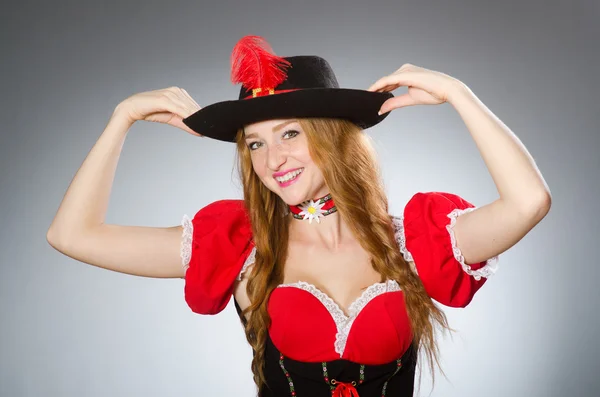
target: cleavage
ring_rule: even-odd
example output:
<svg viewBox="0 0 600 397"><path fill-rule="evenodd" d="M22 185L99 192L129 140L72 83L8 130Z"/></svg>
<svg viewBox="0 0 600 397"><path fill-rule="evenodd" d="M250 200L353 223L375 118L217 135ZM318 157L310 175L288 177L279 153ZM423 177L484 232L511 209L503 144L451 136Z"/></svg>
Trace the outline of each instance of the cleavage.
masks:
<svg viewBox="0 0 600 397"><path fill-rule="evenodd" d="M382 281L380 276L371 265L369 257L363 250L352 249L336 253L332 253L311 249L305 249L302 253L297 249L291 248L285 267L282 285L293 285L300 282L306 283L324 294L341 308L346 316L351 305L356 302L369 287Z"/></svg>
<svg viewBox="0 0 600 397"><path fill-rule="evenodd" d="M348 319L356 315L356 306L361 306L360 301L365 300L368 291L378 287L382 287L387 283L383 282L376 282L366 287L362 288L360 294L353 299L348 305L342 305L339 300L333 298L326 290L308 282L300 280L301 281L280 284L277 288L291 287L304 290L312 294L323 303L326 307L330 306L334 306L336 311L347 319Z"/></svg>

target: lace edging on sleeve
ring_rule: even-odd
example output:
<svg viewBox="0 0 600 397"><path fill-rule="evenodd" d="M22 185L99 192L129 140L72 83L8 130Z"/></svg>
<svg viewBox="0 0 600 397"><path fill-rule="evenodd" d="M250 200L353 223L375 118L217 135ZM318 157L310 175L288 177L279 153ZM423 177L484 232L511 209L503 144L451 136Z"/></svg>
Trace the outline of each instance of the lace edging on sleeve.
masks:
<svg viewBox="0 0 600 397"><path fill-rule="evenodd" d="M447 215L451 222L446 227L450 237L454 258L460 263L464 272L478 280L482 278L488 278L494 275L498 268L498 255L487 260L485 265L481 268L476 270L473 270L470 265L466 264L464 258L460 249L457 245L457 243L453 229L455 225L457 217L465 213L471 212L477 208L477 207L462 209L455 209Z"/></svg>
<svg viewBox="0 0 600 397"><path fill-rule="evenodd" d="M181 224L183 228L181 245L180 250L180 255L182 260L182 264L183 268L187 271L190 263L191 258L191 254L193 231L193 225L191 219L186 215L184 215Z"/></svg>
<svg viewBox="0 0 600 397"><path fill-rule="evenodd" d="M395 239L398 244L401 253L406 262L408 262L414 272L417 273L417 270L412 255L406 247L406 241L404 227L404 221L403 216L393 216L392 218L393 228L394 226Z"/></svg>
<svg viewBox="0 0 600 397"><path fill-rule="evenodd" d="M242 268L237 278L238 281L241 281L243 273L247 270L247 268L255 262L256 248L257 247L253 247L250 253L246 259Z"/></svg>
<svg viewBox="0 0 600 397"><path fill-rule="evenodd" d="M408 262L413 261L413 257L406 247L406 243L403 220L403 216L393 216L392 220L394 227L395 234L395 238L399 246L401 252L404 258Z"/></svg>

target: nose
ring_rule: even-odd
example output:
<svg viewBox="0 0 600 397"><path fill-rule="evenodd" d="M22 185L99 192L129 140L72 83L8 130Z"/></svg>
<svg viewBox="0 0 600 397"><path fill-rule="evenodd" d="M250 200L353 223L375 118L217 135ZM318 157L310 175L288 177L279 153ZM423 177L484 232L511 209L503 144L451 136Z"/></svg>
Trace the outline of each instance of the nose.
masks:
<svg viewBox="0 0 600 397"><path fill-rule="evenodd" d="M286 154L284 149L279 145L269 145L268 149L267 158L267 165L272 171L277 171L286 160Z"/></svg>

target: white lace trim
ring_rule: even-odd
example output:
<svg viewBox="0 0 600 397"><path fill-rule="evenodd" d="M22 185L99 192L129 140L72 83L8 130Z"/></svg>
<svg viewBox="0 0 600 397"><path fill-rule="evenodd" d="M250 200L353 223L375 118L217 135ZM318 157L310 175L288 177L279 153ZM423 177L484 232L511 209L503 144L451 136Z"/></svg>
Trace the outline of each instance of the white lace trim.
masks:
<svg viewBox="0 0 600 397"><path fill-rule="evenodd" d="M348 317L335 301L326 294L313 285L303 281L292 283L279 285L278 288L283 287L295 287L307 291L317 298L329 312L336 326L337 331L334 346L335 351L342 357L344 352L349 334L353 323L365 306L374 298L384 293L389 292L400 291L401 289L396 280L388 280L388 281L371 285L348 307Z"/></svg>
<svg viewBox="0 0 600 397"><path fill-rule="evenodd" d="M477 270L472 270L471 266L465 263L465 260L459 247L457 247L457 243L453 229L455 225L457 217L463 214L474 211L477 208L469 208L465 209L456 209L452 211L447 215L450 219L450 223L446 227L450 236L454 257L461 265L464 272L478 280L482 278L489 278L498 270L498 255L487 260L485 265L481 268Z"/></svg>
<svg viewBox="0 0 600 397"><path fill-rule="evenodd" d="M414 260L411 254L406 247L406 241L404 227L404 221L403 216L393 216L392 221L394 228L395 234L395 238L399 246L400 251L402 254L406 262L408 262L412 270L417 274L418 274Z"/></svg>
<svg viewBox="0 0 600 397"><path fill-rule="evenodd" d="M465 213L475 210L477 208L469 208L465 209L456 209L452 211L447 215L450 219L450 223L446 227L450 237L454 257L461 265L464 272L478 280L490 277L494 275L498 268L498 255L487 260L485 265L481 268L477 270L472 270L471 266L466 264L460 249L458 247L453 228L456 222L457 217ZM406 247L406 242L403 216L394 216L392 219L395 231L395 237L404 258L410 264L412 269L417 272L413 257Z"/></svg>
<svg viewBox="0 0 600 397"><path fill-rule="evenodd" d="M396 240L400 248L400 250L403 255L404 259L408 262L414 261L413 257L406 247L406 242L404 229L403 216L392 216L392 220L394 227Z"/></svg>
<svg viewBox="0 0 600 397"><path fill-rule="evenodd" d="M189 268L189 264L191 259L191 253L193 233L193 226L192 222L188 216L184 214L181 224L183 228L182 238L180 250L180 254L182 261L182 265L185 271Z"/></svg>
<svg viewBox="0 0 600 397"><path fill-rule="evenodd" d="M254 246L250 253L246 259L242 268L237 278L238 281L241 281L242 277L242 275L247 269L247 268L255 262L256 248Z"/></svg>

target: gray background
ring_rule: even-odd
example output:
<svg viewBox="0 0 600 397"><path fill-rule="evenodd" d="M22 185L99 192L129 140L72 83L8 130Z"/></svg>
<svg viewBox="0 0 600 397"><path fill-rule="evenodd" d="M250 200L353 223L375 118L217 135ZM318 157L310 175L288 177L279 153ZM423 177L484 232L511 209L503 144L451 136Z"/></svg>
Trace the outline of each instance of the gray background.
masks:
<svg viewBox="0 0 600 397"><path fill-rule="evenodd" d="M600 160L598 54L600 5L597 1L569 1L560 6L538 1L382 2L353 1L321 2L235 2L222 0L210 2L12 2L2 8L1 38L0 243L0 395L5 396L252 396L254 388L249 367L251 354L232 304L218 316L197 316L187 308L182 295L183 281L137 278L84 265L51 249L44 236L70 180L98 137L117 103L133 93L177 85L185 88L202 105L236 97L239 89L228 82L229 55L238 38L250 33L265 36L279 55L317 54L328 58L344 87L363 88L407 62L447 73L463 81L520 137L535 158L553 193L553 207L546 219L515 247L501 256L501 269L466 310L447 310L452 325L460 332L452 339L440 340L446 379L439 375L432 396L598 396L600 354L598 309L598 208ZM241 196L240 184L233 175L234 145L197 138L169 126L137 122L126 140L114 185L107 222L132 225L165 226L178 224L184 212L190 215L214 199ZM497 198L495 187L464 124L451 106L447 105L396 109L385 122L371 130L379 152L393 213L399 213L413 192L434 190L456 192L479 206ZM430 392L429 374L424 374L422 396Z"/></svg>

